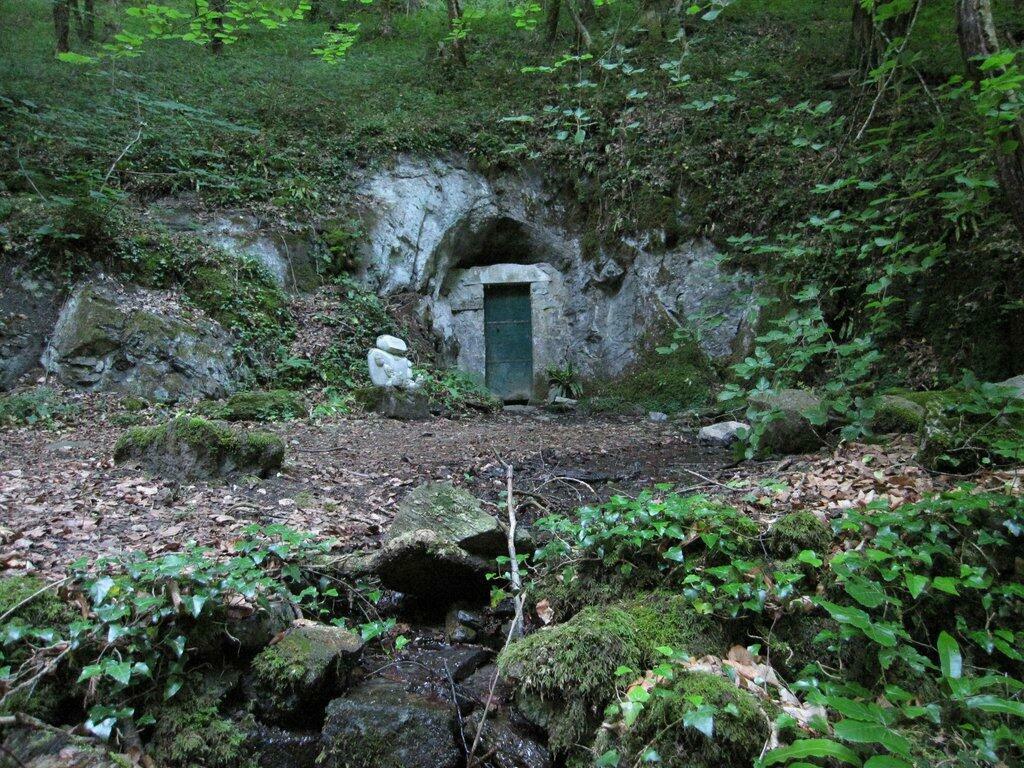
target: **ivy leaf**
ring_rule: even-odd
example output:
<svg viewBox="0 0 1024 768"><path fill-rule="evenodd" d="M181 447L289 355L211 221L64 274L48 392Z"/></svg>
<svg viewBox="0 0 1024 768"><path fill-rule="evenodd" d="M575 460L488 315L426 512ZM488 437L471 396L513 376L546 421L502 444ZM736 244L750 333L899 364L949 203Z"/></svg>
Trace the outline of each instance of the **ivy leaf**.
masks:
<svg viewBox="0 0 1024 768"><path fill-rule="evenodd" d="M846 592L860 604L868 608L876 608L886 601L885 594L881 587L876 583L865 579L857 578L852 578L846 581L845 588Z"/></svg>
<svg viewBox="0 0 1024 768"><path fill-rule="evenodd" d="M802 550L797 557L797 561L816 567L820 567L823 562L813 550Z"/></svg>
<svg viewBox="0 0 1024 768"><path fill-rule="evenodd" d="M121 662L108 665L105 669L106 674L111 678L122 685L129 685L132 675L132 664L129 662Z"/></svg>
<svg viewBox="0 0 1024 768"><path fill-rule="evenodd" d="M709 707L700 707L696 709L686 712L683 720L684 726L690 727L696 729L709 739L713 738L714 726L714 710Z"/></svg>
<svg viewBox="0 0 1024 768"><path fill-rule="evenodd" d="M619 754L614 748L603 753L596 762L595 765L601 768L613 768L619 765Z"/></svg>
<svg viewBox="0 0 1024 768"><path fill-rule="evenodd" d="M945 593L958 596L959 594L957 587L958 585L958 579L951 577L935 577L932 583L935 588Z"/></svg>
<svg viewBox="0 0 1024 768"><path fill-rule="evenodd" d="M102 577L94 582L89 589L90 596L96 605L102 604L103 601L115 585L113 579L109 577Z"/></svg>
<svg viewBox="0 0 1024 768"><path fill-rule="evenodd" d="M912 598L916 599L925 589L929 582L928 577L916 574L907 573L903 578Z"/></svg>

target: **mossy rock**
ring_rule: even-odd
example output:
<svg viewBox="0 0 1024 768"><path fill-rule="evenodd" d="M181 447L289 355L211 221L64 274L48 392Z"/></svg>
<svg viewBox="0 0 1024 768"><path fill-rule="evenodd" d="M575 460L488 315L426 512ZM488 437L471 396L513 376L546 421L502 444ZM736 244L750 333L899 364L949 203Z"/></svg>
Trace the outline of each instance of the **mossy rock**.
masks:
<svg viewBox="0 0 1024 768"><path fill-rule="evenodd" d="M68 637L68 626L80 616L52 590L44 590L45 583L39 578L27 576L16 576L0 579L0 615L27 601L6 620L5 624L37 629L52 629L61 636ZM61 666L49 676L40 680L31 692L24 690L9 697L0 711L6 713L20 712L52 723L61 722L66 714L77 709L74 694L74 676L67 664ZM15 668L28 659L28 652L15 646L4 649L0 665Z"/></svg>
<svg viewBox="0 0 1024 768"><path fill-rule="evenodd" d="M308 723L311 719L311 713L324 706L332 693L343 687L362 650L363 642L358 635L339 627L309 623L293 626L276 642L257 655L252 663L250 684L256 709L262 718L270 722L285 724L293 722Z"/></svg>
<svg viewBox="0 0 1024 768"><path fill-rule="evenodd" d="M282 421L298 418L307 413L308 407L303 397L298 393L287 390L278 389L266 391L252 391L236 393L222 403L208 401L197 405L197 411L205 417L234 422L240 421L263 422Z"/></svg>
<svg viewBox="0 0 1024 768"><path fill-rule="evenodd" d="M803 550L810 550L820 555L828 551L833 538L831 530L813 513L805 511L798 511L783 515L771 525L764 538L765 548L772 557L783 560L796 556Z"/></svg>
<svg viewBox="0 0 1024 768"><path fill-rule="evenodd" d="M133 427L121 435L114 448L114 458L117 463L136 461L155 473L177 478L200 478L221 477L239 474L266 477L282 466L285 446L281 439L267 432L240 430L199 417L180 416L164 424L151 427Z"/></svg>
<svg viewBox="0 0 1024 768"><path fill-rule="evenodd" d="M750 405L757 411L771 413L764 427L758 447L758 455L810 453L817 450L824 442L824 427L814 425L808 415L822 410L822 400L812 392L798 389L783 389L769 393L754 393L749 398Z"/></svg>
<svg viewBox="0 0 1024 768"><path fill-rule="evenodd" d="M421 485L411 491L401 503L387 534L388 541L415 530L432 530L444 539L472 554L491 556L507 554L507 537L495 517L484 511L480 501L467 491L448 482L434 482Z"/></svg>
<svg viewBox="0 0 1024 768"><path fill-rule="evenodd" d="M456 768L464 763L463 755L455 741L454 712L450 706L436 698L429 698L407 690L404 684L378 679L367 682L344 697L336 699L328 706L323 732L323 752L317 763L325 768Z"/></svg>
<svg viewBox="0 0 1024 768"><path fill-rule="evenodd" d="M472 599L485 599L488 591L486 576L494 569L492 560L467 552L440 532L424 529L407 532L388 540L382 548L372 556L372 569L384 586L399 592L410 594L439 603L451 603L455 598Z"/></svg>
<svg viewBox="0 0 1024 768"><path fill-rule="evenodd" d="M922 405L902 396L894 395L883 395L879 399L871 425L873 431L880 434L897 433L904 434L917 433L923 425L926 412L926 408Z"/></svg>
<svg viewBox="0 0 1024 768"><path fill-rule="evenodd" d="M578 744L586 742L599 724L605 707L615 695L618 667L625 666L639 672L650 667L658 655L657 648L665 646L697 656L724 651L726 642L721 625L714 620L696 613L685 598L674 595L650 594L638 599L601 607L586 608L565 623L541 630L515 643L502 653L498 661L500 670L515 685L517 705L536 724L547 729L552 750L564 754L571 752Z"/></svg>
<svg viewBox="0 0 1024 768"><path fill-rule="evenodd" d="M10 761L0 762L4 766L11 765L20 768L133 768L137 763L126 755L109 751L94 740L61 732L28 728L17 728L8 733L3 743L2 755Z"/></svg>
<svg viewBox="0 0 1024 768"><path fill-rule="evenodd" d="M659 757L658 764L670 768L721 768L725 766L748 766L754 763L769 735L769 717L757 699L725 677L707 672L682 672L666 685L663 694L654 697L648 702L633 725L625 730L616 746L624 765L631 765L653 749ZM695 707L692 701L698 697L702 704L715 708L712 733L709 737L695 728L682 725L685 715ZM594 751L599 755L608 747L600 738Z"/></svg>

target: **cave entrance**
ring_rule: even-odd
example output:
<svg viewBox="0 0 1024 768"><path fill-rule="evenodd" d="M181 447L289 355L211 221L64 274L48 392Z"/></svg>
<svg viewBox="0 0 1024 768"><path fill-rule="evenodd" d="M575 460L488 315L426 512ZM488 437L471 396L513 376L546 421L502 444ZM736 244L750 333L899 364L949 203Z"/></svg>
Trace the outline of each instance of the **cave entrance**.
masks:
<svg viewBox="0 0 1024 768"><path fill-rule="evenodd" d="M486 386L505 403L528 402L533 392L533 373L534 369L531 288L529 283L484 285L484 322L485 372Z"/></svg>

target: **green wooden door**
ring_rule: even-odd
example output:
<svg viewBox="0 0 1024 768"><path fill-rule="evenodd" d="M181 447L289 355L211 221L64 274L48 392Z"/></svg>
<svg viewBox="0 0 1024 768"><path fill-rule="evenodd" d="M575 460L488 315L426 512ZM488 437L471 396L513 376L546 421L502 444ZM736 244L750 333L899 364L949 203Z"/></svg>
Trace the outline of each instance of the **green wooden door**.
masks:
<svg viewBox="0 0 1024 768"><path fill-rule="evenodd" d="M529 284L485 286L484 307L486 370L486 385L493 393L505 402L527 401L531 398L533 386L533 347L530 290Z"/></svg>

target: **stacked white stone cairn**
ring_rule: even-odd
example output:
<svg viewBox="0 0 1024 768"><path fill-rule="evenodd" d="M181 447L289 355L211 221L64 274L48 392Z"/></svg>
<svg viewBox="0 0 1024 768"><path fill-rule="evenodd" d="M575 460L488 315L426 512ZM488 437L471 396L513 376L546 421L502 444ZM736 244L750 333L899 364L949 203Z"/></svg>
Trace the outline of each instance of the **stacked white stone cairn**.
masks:
<svg viewBox="0 0 1024 768"><path fill-rule="evenodd" d="M375 347L368 352L368 364L371 381L377 388L402 390L412 392L417 391L423 384L423 375L414 375L411 363L406 356L408 349L406 342L394 336L381 334L376 340Z"/></svg>

